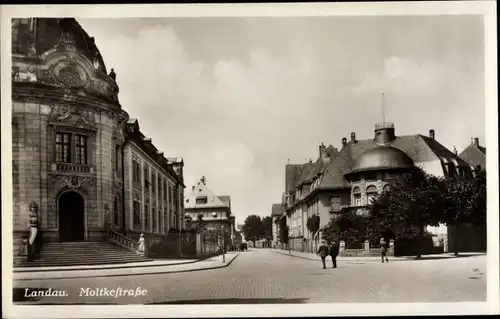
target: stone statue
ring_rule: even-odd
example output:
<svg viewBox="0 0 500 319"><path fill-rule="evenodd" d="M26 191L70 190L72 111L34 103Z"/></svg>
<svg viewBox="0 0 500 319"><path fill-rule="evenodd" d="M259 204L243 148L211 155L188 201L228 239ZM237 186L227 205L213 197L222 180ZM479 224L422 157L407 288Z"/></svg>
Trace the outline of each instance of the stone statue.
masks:
<svg viewBox="0 0 500 319"><path fill-rule="evenodd" d="M116 80L116 73L115 73L113 68L112 68L109 74L109 78L110 76L115 82Z"/></svg>
<svg viewBox="0 0 500 319"><path fill-rule="evenodd" d="M145 240L144 235L142 232L140 235L138 247L137 252L137 254L142 255L144 255L145 249Z"/></svg>

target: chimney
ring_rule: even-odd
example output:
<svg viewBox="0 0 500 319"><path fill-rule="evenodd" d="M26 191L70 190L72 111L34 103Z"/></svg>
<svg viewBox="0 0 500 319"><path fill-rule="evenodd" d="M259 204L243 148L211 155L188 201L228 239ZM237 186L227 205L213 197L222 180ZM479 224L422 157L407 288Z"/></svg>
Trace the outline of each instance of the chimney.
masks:
<svg viewBox="0 0 500 319"><path fill-rule="evenodd" d="M343 137L345 138L342 138L342 147L344 147L347 143L347 138Z"/></svg>
<svg viewBox="0 0 500 319"><path fill-rule="evenodd" d="M356 143L356 139L355 132L352 132L351 135L351 142L352 144Z"/></svg>
<svg viewBox="0 0 500 319"><path fill-rule="evenodd" d="M324 154L325 145L322 143L321 143L318 148L319 150L319 157L322 157L323 152Z"/></svg>
<svg viewBox="0 0 500 319"><path fill-rule="evenodd" d="M474 139L474 145L477 147L479 147L479 138L477 137L475 138Z"/></svg>
<svg viewBox="0 0 500 319"><path fill-rule="evenodd" d="M434 129L430 129L429 132L429 137L434 140L435 138L435 133Z"/></svg>

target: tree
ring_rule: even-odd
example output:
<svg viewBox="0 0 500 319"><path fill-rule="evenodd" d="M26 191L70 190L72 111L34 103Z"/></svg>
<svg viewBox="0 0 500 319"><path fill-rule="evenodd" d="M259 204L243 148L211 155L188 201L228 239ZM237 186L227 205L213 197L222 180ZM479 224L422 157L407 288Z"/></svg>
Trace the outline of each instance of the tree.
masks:
<svg viewBox="0 0 500 319"><path fill-rule="evenodd" d="M444 219L444 202L445 185L442 179L428 174L417 167L411 171L402 175L400 182L389 189L380 194L369 207L370 211L370 215L375 224L376 229L380 232L389 228L398 239L412 239L417 238L419 242L417 246L417 259L421 258L421 248L425 233L425 225L438 226L440 222Z"/></svg>
<svg viewBox="0 0 500 319"><path fill-rule="evenodd" d="M309 217L307 221L307 225L306 225L309 231L313 234L314 234L319 230L320 222L320 218L318 215L314 215L310 217Z"/></svg>
<svg viewBox="0 0 500 319"><path fill-rule="evenodd" d="M347 209L343 209L340 214L332 218L329 222L323 229L323 238L329 241L336 241L338 242L342 240L351 246L360 246L367 239L373 242L378 236L378 234L374 236L372 234L374 233L371 224L371 219L366 216L358 215L356 209L349 208Z"/></svg>
<svg viewBox="0 0 500 319"><path fill-rule="evenodd" d="M286 223L286 218L280 218L279 221L279 239L280 243L285 244L289 243L288 242L288 227Z"/></svg>
<svg viewBox="0 0 500 319"><path fill-rule="evenodd" d="M446 179L445 183L446 187L445 197L444 222L456 229L459 224L465 223L477 226L482 226L486 225L486 175L484 171L477 174L475 179L463 177L455 177ZM454 253L457 257L458 253L457 234L455 234Z"/></svg>
<svg viewBox="0 0 500 319"><path fill-rule="evenodd" d="M272 228L273 222L272 217L268 216L267 216L262 219L263 235L266 239L267 241L271 241L273 235L272 232Z"/></svg>
<svg viewBox="0 0 500 319"><path fill-rule="evenodd" d="M247 240L251 240L254 244L255 246L255 241L260 239L264 237L264 229L262 221L260 216L256 215L250 215L245 219L244 224L242 227L242 231L244 235Z"/></svg>
<svg viewBox="0 0 500 319"><path fill-rule="evenodd" d="M203 219L203 215L200 213L198 215L196 220L192 220L191 216L186 219L186 230L189 231L198 232L202 232L206 227L206 223Z"/></svg>
<svg viewBox="0 0 500 319"><path fill-rule="evenodd" d="M280 227L280 242L286 244L288 244L289 238L289 228L286 224L282 227Z"/></svg>

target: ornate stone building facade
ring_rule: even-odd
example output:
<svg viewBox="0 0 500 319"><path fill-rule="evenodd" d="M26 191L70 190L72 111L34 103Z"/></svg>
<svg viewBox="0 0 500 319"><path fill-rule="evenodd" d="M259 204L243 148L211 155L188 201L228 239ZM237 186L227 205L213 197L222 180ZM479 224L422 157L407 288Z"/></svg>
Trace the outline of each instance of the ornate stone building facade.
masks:
<svg viewBox="0 0 500 319"><path fill-rule="evenodd" d="M28 236L32 236L30 229L36 228L38 237L44 242L65 241L105 241L107 229L114 224L118 229L125 231L132 215L125 199L131 192L124 172L130 167L123 162L123 151L130 157L135 147L139 151L147 141L126 143L132 133L126 129L129 116L122 108L118 99L119 90L113 69L108 72L93 38L86 33L74 18L24 18L12 20L12 131L13 141L12 158L14 215L14 256L18 255ZM183 195L182 172L183 163L166 163L166 159L148 150L149 162L162 163L158 170L159 176L170 181L181 208ZM178 209L169 216L182 216ZM165 207L163 201L158 207Z"/></svg>
<svg viewBox="0 0 500 319"><path fill-rule="evenodd" d="M125 168L124 177L126 186L124 200L127 213L124 218L127 233L143 234L165 234L174 229L178 230L184 228L183 217L183 197L184 192L183 177L183 158L165 158L163 153L158 151L152 143L151 139L146 138L140 131L138 120L129 120L126 126L126 133L127 141L124 152L124 164ZM115 225L121 225L118 221Z"/></svg>

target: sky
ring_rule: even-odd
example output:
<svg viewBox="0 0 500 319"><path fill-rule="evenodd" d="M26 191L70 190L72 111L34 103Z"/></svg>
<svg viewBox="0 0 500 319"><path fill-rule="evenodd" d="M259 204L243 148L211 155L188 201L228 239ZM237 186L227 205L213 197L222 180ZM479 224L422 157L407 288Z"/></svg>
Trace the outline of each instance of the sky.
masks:
<svg viewBox="0 0 500 319"><path fill-rule="evenodd" d="M270 216L272 204L280 202L284 186L285 164L299 164L318 158L318 146L322 143L340 148L342 139L355 131L357 139L373 138L374 123L382 121L382 91L387 121L395 122L396 135L425 134L434 128L437 140L451 150L455 146L459 152L476 136L484 146L485 134L484 67L484 39L482 16L455 16L381 16L230 18L175 18L79 19L80 24L95 40L108 70L114 68L120 89L119 98L122 106L132 118L137 118L142 132L168 157L184 157L186 193L205 175L208 187L218 195L231 195L232 212L241 225L247 215Z"/></svg>

